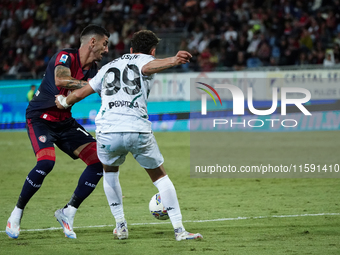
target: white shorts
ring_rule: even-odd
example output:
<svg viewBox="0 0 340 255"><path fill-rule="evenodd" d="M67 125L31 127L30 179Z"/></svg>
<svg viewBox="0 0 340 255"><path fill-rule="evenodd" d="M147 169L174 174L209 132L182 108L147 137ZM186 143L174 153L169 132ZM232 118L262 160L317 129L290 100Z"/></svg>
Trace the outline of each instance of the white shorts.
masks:
<svg viewBox="0 0 340 255"><path fill-rule="evenodd" d="M97 151L99 159L104 165L113 166L120 166L125 160L127 153L131 152L133 156L142 167L148 169L154 169L160 166L164 161L162 154L161 154L154 136L152 133L120 132L115 133L96 133L97 145Z"/></svg>

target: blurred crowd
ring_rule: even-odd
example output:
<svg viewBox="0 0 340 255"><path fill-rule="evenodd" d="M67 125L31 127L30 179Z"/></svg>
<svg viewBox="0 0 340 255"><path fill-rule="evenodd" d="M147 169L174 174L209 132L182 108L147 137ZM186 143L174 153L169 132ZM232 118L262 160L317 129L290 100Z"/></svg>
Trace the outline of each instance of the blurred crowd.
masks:
<svg viewBox="0 0 340 255"><path fill-rule="evenodd" d="M144 0L61 0L57 1L47 0L0 0L0 60L1 66L0 75L17 75L21 73L28 74L39 78L43 73L49 60L58 49L79 47L79 34L87 24L97 24L106 28L110 33L109 44L109 55L100 63L103 64L128 51L131 37L136 30L149 29L159 34L167 33L183 38L177 49L188 50L193 56L191 63L183 67L184 70L200 71L225 70L240 70L247 68L266 66L273 66L322 64L326 66L332 66L340 62L340 0L252 0Z"/></svg>

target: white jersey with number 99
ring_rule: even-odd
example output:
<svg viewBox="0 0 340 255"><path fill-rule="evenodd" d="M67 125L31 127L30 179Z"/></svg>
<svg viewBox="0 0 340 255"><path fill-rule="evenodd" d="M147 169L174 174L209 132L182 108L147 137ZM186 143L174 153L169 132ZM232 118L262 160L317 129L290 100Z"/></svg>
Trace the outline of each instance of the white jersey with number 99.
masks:
<svg viewBox="0 0 340 255"><path fill-rule="evenodd" d="M108 133L111 132L132 132L151 133L151 123L148 119L147 108L147 100L150 90L150 85L153 75L149 76L144 76L141 71L142 67L149 62L155 59L153 56L144 54L126 54L121 57L116 59L102 67L94 78L90 80L90 87L101 96L102 104L99 112L95 120L96 124L96 132Z"/></svg>

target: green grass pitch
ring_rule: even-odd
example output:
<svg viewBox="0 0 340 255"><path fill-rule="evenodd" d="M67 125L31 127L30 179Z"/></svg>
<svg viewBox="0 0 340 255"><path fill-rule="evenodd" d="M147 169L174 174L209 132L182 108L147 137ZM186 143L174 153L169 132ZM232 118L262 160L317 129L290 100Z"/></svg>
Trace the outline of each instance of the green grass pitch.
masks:
<svg viewBox="0 0 340 255"><path fill-rule="evenodd" d="M0 254L174 254L340 254L340 179L264 179L190 178L190 133L156 133L155 135L165 160L164 165L176 188L181 207L186 229L192 232L199 232L204 236L204 240L175 241L172 227L168 221L162 222L153 218L148 211L148 201L157 191L145 172L130 155L121 169L120 179L123 191L125 215L129 225L129 240L115 240L112 234L114 220L106 200L101 181L91 196L82 204L77 213L74 224L78 239L73 240L65 238L59 225L53 216L55 210L64 206L73 192L79 176L84 168L84 163L79 160L74 161L58 150L55 168L46 178L42 187L31 200L25 210L21 225L22 232L17 240L9 239L4 232L7 220L15 204L26 176L35 164L35 158L26 132L0 132L0 228ZM298 147L301 152L301 161L310 161L315 158L325 157L325 160L340 163L339 151L340 131L321 132L282 133L232 133L230 144L237 144L239 150L251 144L255 148L262 145L268 137L274 141L285 141L284 147L289 140L290 148ZM272 155L274 150L279 148L282 158L277 158L277 163L285 164L292 151L283 149L280 144L269 143L261 148ZM249 154L242 159L247 163L256 162L258 155ZM60 228L55 230L46 230L49 228Z"/></svg>

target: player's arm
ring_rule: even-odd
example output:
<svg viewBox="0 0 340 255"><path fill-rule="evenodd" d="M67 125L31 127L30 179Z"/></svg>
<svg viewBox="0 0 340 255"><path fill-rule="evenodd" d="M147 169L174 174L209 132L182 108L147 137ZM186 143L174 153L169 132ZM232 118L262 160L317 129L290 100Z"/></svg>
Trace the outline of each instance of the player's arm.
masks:
<svg viewBox="0 0 340 255"><path fill-rule="evenodd" d="M95 93L95 92L89 84L88 84L83 87L79 89L75 90L70 94L66 97L62 95L56 95L56 99L55 102L58 108L61 109L65 109L69 107L75 103L80 101L91 94Z"/></svg>
<svg viewBox="0 0 340 255"><path fill-rule="evenodd" d="M55 78L55 82L56 86L68 89L78 89L83 87L89 83L87 81L79 80L76 79L71 76L71 71L69 68L62 65L57 65L55 68L54 74Z"/></svg>
<svg viewBox="0 0 340 255"><path fill-rule="evenodd" d="M175 56L163 59L156 59L152 61L151 61L142 67L142 73L147 76L157 73L172 67L190 62L191 61L189 61L192 56L189 52L185 51L179 51Z"/></svg>

